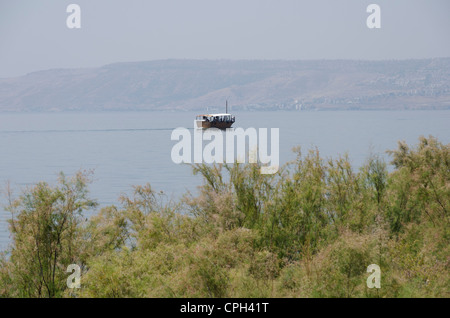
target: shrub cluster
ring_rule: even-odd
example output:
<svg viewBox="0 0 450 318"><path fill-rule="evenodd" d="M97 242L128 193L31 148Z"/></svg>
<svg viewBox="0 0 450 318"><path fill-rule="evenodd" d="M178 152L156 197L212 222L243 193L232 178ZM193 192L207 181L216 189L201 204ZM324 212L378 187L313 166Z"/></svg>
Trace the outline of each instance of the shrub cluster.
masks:
<svg viewBox="0 0 450 318"><path fill-rule="evenodd" d="M449 297L450 233L449 221L450 197L450 147L431 137L419 139L419 144L412 148L400 142L398 149L390 152L393 168L389 173L386 163L377 156L370 156L360 169L354 170L346 155L334 159L321 157L317 148L304 154L296 148L297 158L283 167L276 175L261 175L256 164L212 165L193 165L193 172L205 180L197 195L187 194L179 201L169 200L163 193L154 191L150 185L135 186L133 196L121 196L119 204L105 207L89 219L82 214L97 204L88 197L89 173L80 172L70 179L62 175L57 186L40 183L26 191L17 199L9 198L8 210L12 215L10 225L13 241L10 247L0 258L0 296L7 297ZM68 289L66 267L77 263L82 269L80 289ZM367 268L372 263L381 267L381 289L368 289L366 282L368 277Z"/></svg>

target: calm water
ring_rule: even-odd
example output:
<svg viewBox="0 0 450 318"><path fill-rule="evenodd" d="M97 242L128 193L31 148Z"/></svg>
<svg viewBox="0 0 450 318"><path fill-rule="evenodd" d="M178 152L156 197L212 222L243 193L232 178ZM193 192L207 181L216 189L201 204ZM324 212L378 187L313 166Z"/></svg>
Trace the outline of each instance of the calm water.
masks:
<svg viewBox="0 0 450 318"><path fill-rule="evenodd" d="M71 174L80 169L95 169L94 182L90 187L92 197L97 199L102 205L116 203L120 193L130 193L131 186L149 182L154 189L163 191L170 196L178 197L187 190L194 191L201 182L200 178L192 176L190 166L176 165L171 160L171 148L176 142L170 140L172 130L177 127L192 128L196 112L105 112L101 113L48 113L0 114L0 183L2 189L8 179L18 194L25 187L40 181L55 182L59 171ZM347 152L355 166L361 165L369 153L383 153L388 149L394 149L398 140L404 140L409 143L416 143L419 136L432 134L445 143L450 143L450 111L378 111L348 111L344 112L249 112L235 113L237 120L235 127L280 128L280 162L283 163L294 158L291 148L298 145L305 149L316 145L324 156L333 156ZM0 250L4 249L9 239L6 221L8 215L0 208ZM5 198L1 196L1 204L5 205Z"/></svg>

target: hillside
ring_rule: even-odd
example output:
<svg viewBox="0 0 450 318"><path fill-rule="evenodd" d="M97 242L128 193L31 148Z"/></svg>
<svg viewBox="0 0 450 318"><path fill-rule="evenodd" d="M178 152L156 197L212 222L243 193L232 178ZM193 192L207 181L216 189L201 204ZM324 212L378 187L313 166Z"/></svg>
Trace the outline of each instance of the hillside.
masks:
<svg viewBox="0 0 450 318"><path fill-rule="evenodd" d="M306 61L275 61L183 60L168 60L111 64L97 68L75 69L56 69L31 73L21 77L0 79L0 111L120 110L205 110L223 106L226 98L235 109L290 109L294 110L329 109L450 109L450 58L433 59L393 61L362 61L340 60Z"/></svg>

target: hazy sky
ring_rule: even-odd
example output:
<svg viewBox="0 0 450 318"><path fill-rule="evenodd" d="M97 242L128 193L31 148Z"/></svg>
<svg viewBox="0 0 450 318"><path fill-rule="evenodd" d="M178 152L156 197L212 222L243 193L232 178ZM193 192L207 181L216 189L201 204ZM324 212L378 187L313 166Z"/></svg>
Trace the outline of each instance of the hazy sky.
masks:
<svg viewBox="0 0 450 318"><path fill-rule="evenodd" d="M217 59L395 59L441 57L450 57L450 0L218 0L0 0L0 77L18 76L34 71L52 68L83 67L98 66L115 62L174 58ZM71 2L81 6L81 29L69 29L66 25L66 8ZM366 8L371 2L381 6L381 29L369 29L366 25Z"/></svg>

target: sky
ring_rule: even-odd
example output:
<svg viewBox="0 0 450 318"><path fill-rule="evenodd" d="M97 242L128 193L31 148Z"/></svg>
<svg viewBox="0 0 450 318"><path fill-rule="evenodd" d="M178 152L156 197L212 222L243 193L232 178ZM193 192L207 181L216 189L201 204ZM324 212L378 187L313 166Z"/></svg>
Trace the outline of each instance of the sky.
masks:
<svg viewBox="0 0 450 318"><path fill-rule="evenodd" d="M0 78L13 77L41 70L56 68L94 67L117 62L142 61L164 59L278 59L289 60L312 59L358 59L369 60L450 57L450 0L211 0L0 0ZM371 3L378 4L381 10L381 29L369 29L365 23L369 15L366 10ZM68 29L66 22L69 15L66 10L70 4L78 4L81 9L81 28Z"/></svg>

